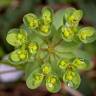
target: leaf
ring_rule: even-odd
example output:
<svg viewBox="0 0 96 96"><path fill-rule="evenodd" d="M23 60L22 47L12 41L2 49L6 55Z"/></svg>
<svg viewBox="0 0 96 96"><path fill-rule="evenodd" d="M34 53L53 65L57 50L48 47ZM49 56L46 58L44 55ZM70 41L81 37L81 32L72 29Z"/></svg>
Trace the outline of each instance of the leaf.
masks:
<svg viewBox="0 0 96 96"><path fill-rule="evenodd" d="M46 79L46 87L49 92L54 93L58 92L60 90L61 86L61 84L59 78L55 75L49 75Z"/></svg>
<svg viewBox="0 0 96 96"><path fill-rule="evenodd" d="M27 87L31 89L35 89L40 86L44 77L43 74L42 75L39 71L39 69L35 69L35 70L32 71L34 72L31 72L26 81Z"/></svg>
<svg viewBox="0 0 96 96"><path fill-rule="evenodd" d="M54 17L53 20L53 24L55 27L57 31L62 24L63 26L63 22L64 10L66 9L62 9L56 12Z"/></svg>
<svg viewBox="0 0 96 96"><path fill-rule="evenodd" d="M89 60L90 62L91 58L90 55L85 51L78 49L74 51L75 56L78 58L82 58L86 60Z"/></svg>
<svg viewBox="0 0 96 96"><path fill-rule="evenodd" d="M26 80L32 71L33 73L33 70L39 68L41 63L35 60L34 61L34 57L33 60L30 61L25 64L25 71L24 69L25 73L25 78Z"/></svg>
<svg viewBox="0 0 96 96"><path fill-rule="evenodd" d="M80 42L68 42L62 41L64 42L60 42L58 46L57 45L55 49L59 52L63 53L63 52L67 53L65 52L72 52L80 47Z"/></svg>

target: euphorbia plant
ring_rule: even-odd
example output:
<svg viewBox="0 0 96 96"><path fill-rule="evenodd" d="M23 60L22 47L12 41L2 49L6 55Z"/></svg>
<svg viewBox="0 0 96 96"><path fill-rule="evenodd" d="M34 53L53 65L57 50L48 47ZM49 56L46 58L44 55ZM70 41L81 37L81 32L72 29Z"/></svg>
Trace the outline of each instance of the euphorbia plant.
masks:
<svg viewBox="0 0 96 96"><path fill-rule="evenodd" d="M83 14L82 10L77 10L74 8L69 8L62 10L59 11L54 14L53 10L48 7L44 7L46 8L43 8L40 16L38 16L32 13L26 14L23 19L23 24L18 29L16 28L10 30L7 35L6 39L9 44L13 46L14 46L15 50L11 53L9 55L9 62L14 65L17 66L22 66L22 68L24 68L26 84L27 84L28 88L33 89L37 88L38 87L42 84L44 84L49 92L55 93L59 91L61 88L61 84L62 82L70 87L75 89L79 87L81 81L79 71L82 70L87 70L89 69L91 64L91 60L90 55L89 55L83 50L83 46L84 44L93 42L96 38L96 32L95 28L91 27L87 27L79 26L79 23L82 18Z"/></svg>

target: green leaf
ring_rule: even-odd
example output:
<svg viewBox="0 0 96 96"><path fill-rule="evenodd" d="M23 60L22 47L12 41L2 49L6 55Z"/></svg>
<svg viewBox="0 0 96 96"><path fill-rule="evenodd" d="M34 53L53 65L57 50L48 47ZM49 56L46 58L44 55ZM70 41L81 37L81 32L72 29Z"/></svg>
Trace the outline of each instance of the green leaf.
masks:
<svg viewBox="0 0 96 96"><path fill-rule="evenodd" d="M53 24L55 27L57 31L60 27L61 26L63 25L63 21L64 11L66 9L62 9L56 12L54 17L53 20Z"/></svg>
<svg viewBox="0 0 96 96"><path fill-rule="evenodd" d="M33 70L39 68L41 64L41 63L35 60L34 61L34 57L32 61L32 58L30 62L29 60L25 65L25 71L24 69L25 74L25 78L26 80L32 71L33 73Z"/></svg>
<svg viewBox="0 0 96 96"><path fill-rule="evenodd" d="M83 27L85 28L81 28L79 31L78 35L80 40L84 43L90 43L94 41L95 39L96 41L96 29L92 27Z"/></svg>
<svg viewBox="0 0 96 96"><path fill-rule="evenodd" d="M86 51L78 49L74 51L75 56L78 58L82 58L86 60L89 60L90 62L91 58L90 56Z"/></svg>
<svg viewBox="0 0 96 96"><path fill-rule="evenodd" d="M63 80L65 84L72 88L77 89L79 86L81 81L80 76L76 70L67 69L64 74L63 76Z"/></svg>
<svg viewBox="0 0 96 96"><path fill-rule="evenodd" d="M40 73L39 69L35 69L35 70L32 71L34 72L31 72L26 81L27 87L31 89L35 89L39 87L41 84L43 80L44 76L44 75Z"/></svg>
<svg viewBox="0 0 96 96"><path fill-rule="evenodd" d="M54 93L58 92L60 90L61 86L61 84L59 78L55 75L49 75L46 79L46 87L49 92Z"/></svg>
<svg viewBox="0 0 96 96"><path fill-rule="evenodd" d="M15 47L18 47L25 43L27 38L27 32L26 34L25 30L21 29L12 29L10 30L9 30L6 38L7 42L11 45Z"/></svg>

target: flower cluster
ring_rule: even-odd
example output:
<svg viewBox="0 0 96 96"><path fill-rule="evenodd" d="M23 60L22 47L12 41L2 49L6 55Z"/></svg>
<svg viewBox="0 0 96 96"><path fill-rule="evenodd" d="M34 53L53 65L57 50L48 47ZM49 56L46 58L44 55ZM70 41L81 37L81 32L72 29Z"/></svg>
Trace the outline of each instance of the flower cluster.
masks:
<svg viewBox="0 0 96 96"><path fill-rule="evenodd" d="M77 55L78 51L78 50L82 50L81 46L77 47L83 43L89 43L93 42L96 38L96 33L95 28L91 27L83 27L79 26L79 23L84 13L80 10L76 10L75 8L68 8L64 10L63 21L61 17L60 19L64 23L58 27L58 30L56 27L54 23L54 22L58 16L57 15L53 16L53 10L47 7L46 7L42 9L41 16L38 17L37 15L30 13L26 14L23 19L23 24L19 29L15 28L10 30L7 35L6 39L9 44L13 46L14 46L15 50L9 54L9 60L12 64L21 65L25 66L26 83L29 89L34 89L38 87L44 82L48 91L54 93L59 91L61 87L61 82L63 82L70 87L75 89L79 87L81 81L79 73L79 70L84 70L89 69L90 60L86 58L82 56ZM85 54L86 53L82 54L85 55Z"/></svg>
<svg viewBox="0 0 96 96"><path fill-rule="evenodd" d="M65 11L64 21L65 21L63 25L60 27L59 31L61 32L62 36L63 39L68 42L75 41L73 40L77 38L75 37L78 37L80 41L84 43L88 43L94 41L95 37L93 36L96 34L95 30L96 31L93 27L84 27L82 28L81 26L81 28L78 26L81 19L82 19L83 13L81 10L77 10L73 8L70 8Z"/></svg>
<svg viewBox="0 0 96 96"><path fill-rule="evenodd" d="M51 9L49 8L43 8L42 13L42 14L41 18L39 18L35 15L31 13L28 14L24 16L23 20L25 25L31 29L34 29L32 30L36 31L45 36L49 35L49 34L51 30L52 21L53 17L53 13Z"/></svg>

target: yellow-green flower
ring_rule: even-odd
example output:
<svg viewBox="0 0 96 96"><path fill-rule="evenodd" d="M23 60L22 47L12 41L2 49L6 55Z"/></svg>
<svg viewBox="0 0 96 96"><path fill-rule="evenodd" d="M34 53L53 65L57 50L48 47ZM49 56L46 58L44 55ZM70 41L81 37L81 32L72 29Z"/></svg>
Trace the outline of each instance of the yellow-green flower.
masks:
<svg viewBox="0 0 96 96"><path fill-rule="evenodd" d="M43 35L46 36L50 34L51 30L50 31L51 27L52 26L48 25L41 24L39 27L38 31Z"/></svg>
<svg viewBox="0 0 96 96"><path fill-rule="evenodd" d="M68 42L69 40L69 42L73 40L74 34L75 33L74 30L73 30L69 27L65 26L61 26L60 31L61 29L62 38L66 41Z"/></svg>
<svg viewBox="0 0 96 96"><path fill-rule="evenodd" d="M36 15L35 15L31 13L27 14L26 14L23 19L24 24L30 28L31 29L36 29L39 25L39 21Z"/></svg>
<svg viewBox="0 0 96 96"><path fill-rule="evenodd" d="M28 44L28 48L29 52L30 53L34 55L36 54L39 48L38 44L36 42L32 42Z"/></svg>
<svg viewBox="0 0 96 96"><path fill-rule="evenodd" d="M28 58L28 54L27 50L23 49L18 49L14 51L9 55L11 56L9 56L11 61L14 63L19 63L17 64L24 62L25 60L26 62Z"/></svg>
<svg viewBox="0 0 96 96"><path fill-rule="evenodd" d="M85 28L81 28L79 31L78 35L80 40L84 43L92 42L95 38L95 36L96 32L95 34L96 30L92 27L83 27Z"/></svg>
<svg viewBox="0 0 96 96"><path fill-rule="evenodd" d="M42 75L38 69L35 70L34 69L28 77L26 81L26 83L28 87L28 88L33 89L35 89L40 86L43 80L44 76L43 73Z"/></svg>
<svg viewBox="0 0 96 96"><path fill-rule="evenodd" d="M49 74L52 70L50 65L49 64L46 64L42 65L42 70L43 74Z"/></svg>
<svg viewBox="0 0 96 96"><path fill-rule="evenodd" d="M58 63L59 68L62 69L66 69L69 64L68 60L64 59L61 59Z"/></svg>
<svg viewBox="0 0 96 96"><path fill-rule="evenodd" d="M88 65L88 61L86 65L86 61L85 63L86 60L80 58L76 58L73 62L73 65L78 69L82 70L87 69Z"/></svg>
<svg viewBox="0 0 96 96"><path fill-rule="evenodd" d="M53 15L52 17L53 13L52 15L52 10L49 8L46 7L42 9L42 18L45 25L48 24L52 23L52 21Z"/></svg>
<svg viewBox="0 0 96 96"><path fill-rule="evenodd" d="M21 31L21 27L20 29L13 29L9 30L9 31L6 38L7 42L11 45L15 47L18 47L22 45L26 42L27 38L27 32L26 34L25 30L22 29L22 33Z"/></svg>
<svg viewBox="0 0 96 96"><path fill-rule="evenodd" d="M75 89L79 87L81 81L79 73L75 70L69 69L68 69L64 72L63 79L64 83L68 85L70 87Z"/></svg>
<svg viewBox="0 0 96 96"><path fill-rule="evenodd" d="M49 75L46 79L46 87L49 92L55 93L59 91L61 86L61 84L59 78L55 75Z"/></svg>
<svg viewBox="0 0 96 96"><path fill-rule="evenodd" d="M70 25L76 27L78 27L76 26L80 23L79 22L81 19L83 15L83 12L80 10L74 10L68 17L67 21L69 24Z"/></svg>

